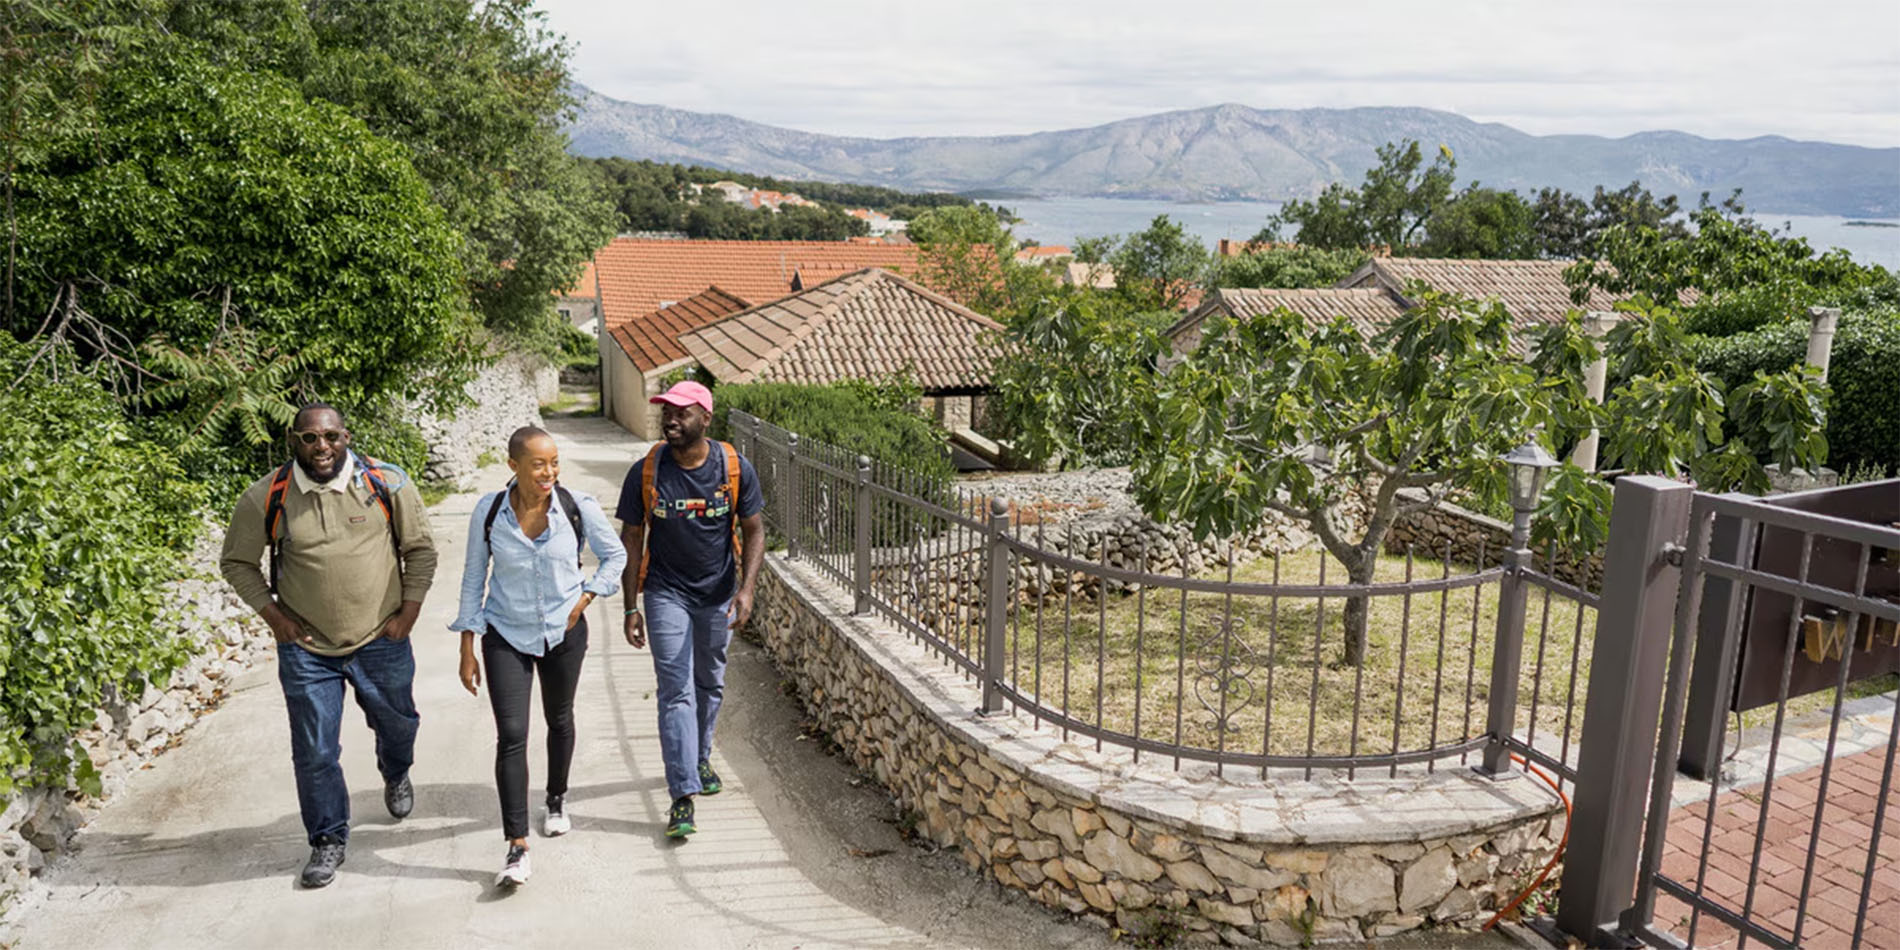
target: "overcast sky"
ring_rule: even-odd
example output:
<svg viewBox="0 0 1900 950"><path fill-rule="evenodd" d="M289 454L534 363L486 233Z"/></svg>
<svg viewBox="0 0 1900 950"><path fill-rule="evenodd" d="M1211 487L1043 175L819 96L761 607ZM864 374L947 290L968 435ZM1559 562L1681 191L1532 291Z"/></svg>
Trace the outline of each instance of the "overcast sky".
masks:
<svg viewBox="0 0 1900 950"><path fill-rule="evenodd" d="M1528 132L1617 135L1671 128L1721 139L1767 134L1873 146L1900 146L1900 0L1593 0L1413 0L1196 2L1192 0L1098 0L1085 4L1012 0L758 2L754 0L692 3L615 0L540 0L552 26L573 40L576 79L612 98L725 114L807 131L878 137L936 134L1004 134L1079 127L1155 112L1233 102L1264 108L1422 106L1508 124Z"/></svg>

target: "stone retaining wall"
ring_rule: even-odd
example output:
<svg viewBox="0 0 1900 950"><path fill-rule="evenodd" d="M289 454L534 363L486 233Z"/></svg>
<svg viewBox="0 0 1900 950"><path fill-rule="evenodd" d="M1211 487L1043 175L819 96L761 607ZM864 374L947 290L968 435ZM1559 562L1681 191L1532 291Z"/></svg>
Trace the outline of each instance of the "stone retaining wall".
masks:
<svg viewBox="0 0 1900 950"><path fill-rule="evenodd" d="M971 712L981 700L976 684L885 623L849 615L848 595L804 566L771 554L760 584L757 629L820 723L858 766L877 778L915 821L917 834L961 853L972 869L1062 911L1135 933L1179 926L1191 941L1234 944L1357 941L1432 926L1475 928L1548 860L1563 821L1552 795L1519 773L1495 782L1451 763L1431 774L1421 768L1349 782L1321 774L1311 781L1195 766L1172 771L1152 756L1137 765L1128 755L1081 748L1019 714L983 718Z"/></svg>
<svg viewBox="0 0 1900 950"><path fill-rule="evenodd" d="M425 478L450 484L459 492L474 489L479 459L485 453L504 454L507 440L514 430L525 425L543 425L539 407L559 397L559 371L541 357L523 354L507 354L486 369L465 387L471 403L461 407L449 418L423 413L415 420L430 450Z"/></svg>
<svg viewBox="0 0 1900 950"><path fill-rule="evenodd" d="M74 835L99 807L122 791L131 775L174 744L207 711L222 702L231 680L272 653L274 646L266 626L217 575L217 562L223 535L222 525L207 523L205 533L188 557L184 578L165 585L158 627L185 637L192 658L162 686L151 686L139 697L112 697L100 710L93 726L73 737L86 748L101 778L103 797L95 800L66 787L20 789L0 808L0 909L10 908L46 863L68 850Z"/></svg>
<svg viewBox="0 0 1900 950"><path fill-rule="evenodd" d="M1442 504L1434 508L1411 513L1396 520L1386 537L1385 548L1388 553L1402 554L1409 545L1417 555L1444 558L1449 545L1452 561L1482 568L1501 563L1501 554L1509 545L1511 531L1508 523L1449 504ZM1581 564L1560 560L1553 575L1562 581L1594 591L1601 588L1603 566L1600 554L1593 554ZM1545 552L1536 553L1537 569L1546 571Z"/></svg>

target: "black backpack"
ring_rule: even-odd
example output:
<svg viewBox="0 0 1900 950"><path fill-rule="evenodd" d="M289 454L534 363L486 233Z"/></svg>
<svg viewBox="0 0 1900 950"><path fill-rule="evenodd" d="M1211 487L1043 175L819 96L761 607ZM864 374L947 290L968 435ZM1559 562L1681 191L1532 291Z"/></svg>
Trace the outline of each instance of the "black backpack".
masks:
<svg viewBox="0 0 1900 950"><path fill-rule="evenodd" d="M581 566L580 553L586 544L586 538L582 530L582 518L575 500L569 491L557 483L553 489L576 538L577 552L577 568ZM493 525L496 519L501 505L505 500L509 489L505 488L491 505L483 523L483 537L485 546L489 546L492 553L491 537Z"/></svg>

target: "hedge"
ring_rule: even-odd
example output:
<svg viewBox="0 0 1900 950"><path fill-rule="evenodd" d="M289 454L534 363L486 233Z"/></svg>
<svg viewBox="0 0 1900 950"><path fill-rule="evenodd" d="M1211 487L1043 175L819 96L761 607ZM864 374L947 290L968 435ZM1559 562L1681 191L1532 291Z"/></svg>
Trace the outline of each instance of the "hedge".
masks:
<svg viewBox="0 0 1900 950"><path fill-rule="evenodd" d="M187 656L188 643L155 623L161 583L176 576L182 553L198 535L203 489L186 479L172 451L140 439L107 392L58 348L47 354L59 362L56 375L47 359L25 370L33 350L0 333L0 442L0 514L8 528L0 536L0 794L22 785L63 787L76 776L82 789L97 791L90 760L72 741L72 735L91 723L108 692L137 698L149 683L163 683Z"/></svg>
<svg viewBox="0 0 1900 950"><path fill-rule="evenodd" d="M799 435L802 444L822 443L840 450L830 457L811 456L848 470L860 454L874 459L883 482L899 487L907 494L947 507L955 501L950 488L955 471L949 460L944 431L917 410L918 389L903 383L882 386L849 382L827 386L764 384L718 386L715 392L716 417L713 431L721 438L731 438L727 414L736 408ZM846 491L819 494L822 478L806 481L806 507L826 514L806 516L825 520L830 530L819 536L817 521L808 524L802 543L819 550L844 551L853 544L853 534L845 528L855 522L855 493ZM880 501L872 525L874 546L900 545L936 535L943 525L915 509ZM764 480L772 478L770 460L753 459Z"/></svg>
<svg viewBox="0 0 1900 950"><path fill-rule="evenodd" d="M713 432L728 439L727 413L739 409L799 435L802 440L813 440L835 446L855 455L866 455L884 465L895 465L938 481L955 475L948 456L945 431L915 408L919 392L902 384L881 386L849 382L825 386L771 383L718 386L715 395L716 412Z"/></svg>
<svg viewBox="0 0 1900 950"><path fill-rule="evenodd" d="M1832 392L1828 407L1829 466L1841 471L1858 464L1900 467L1900 309L1880 308L1843 314L1833 341L1828 378ZM1776 371L1804 362L1809 328L1806 321L1792 321L1722 338L1705 338L1699 341L1699 367L1718 376L1730 387L1747 382L1757 370Z"/></svg>

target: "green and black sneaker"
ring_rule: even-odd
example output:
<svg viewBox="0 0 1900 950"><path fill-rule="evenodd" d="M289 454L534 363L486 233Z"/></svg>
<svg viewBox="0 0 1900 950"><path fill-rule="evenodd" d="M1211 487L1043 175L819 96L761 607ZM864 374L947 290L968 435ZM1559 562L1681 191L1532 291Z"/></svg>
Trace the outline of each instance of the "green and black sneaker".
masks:
<svg viewBox="0 0 1900 950"><path fill-rule="evenodd" d="M696 832L696 826L694 822L694 806L691 796L676 798L669 811L669 819L665 834L672 838L683 838Z"/></svg>
<svg viewBox="0 0 1900 950"><path fill-rule="evenodd" d="M719 776L708 761L703 760L698 763L698 776L701 783L701 794L708 795L714 795L719 793L723 787Z"/></svg>

